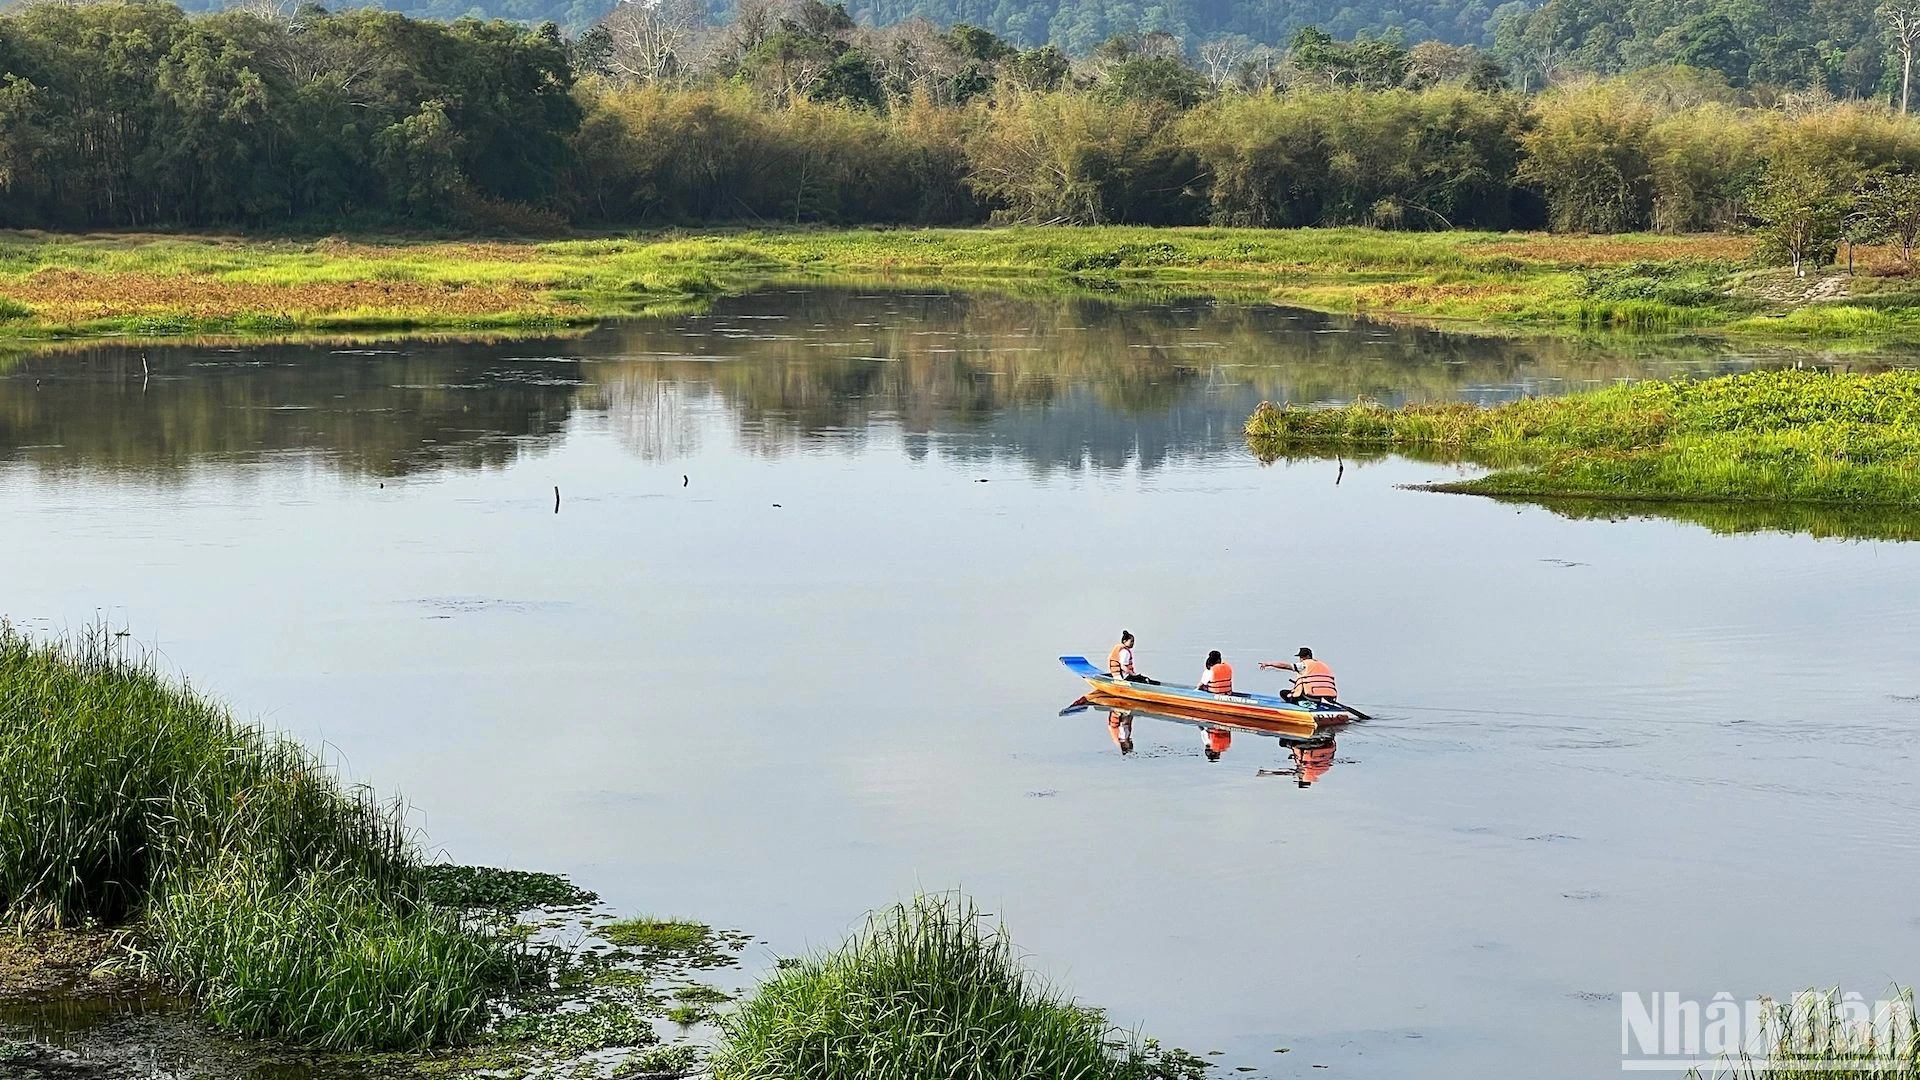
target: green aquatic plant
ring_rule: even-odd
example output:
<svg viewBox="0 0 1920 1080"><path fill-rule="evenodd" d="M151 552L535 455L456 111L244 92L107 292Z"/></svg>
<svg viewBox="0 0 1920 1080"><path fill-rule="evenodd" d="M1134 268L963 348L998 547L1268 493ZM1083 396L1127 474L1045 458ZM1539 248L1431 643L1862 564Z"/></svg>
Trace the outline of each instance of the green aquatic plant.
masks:
<svg viewBox="0 0 1920 1080"><path fill-rule="evenodd" d="M553 909L587 906L599 900L597 894L578 888L564 877L555 874L475 866L431 865L422 868L420 874L424 897L434 903L458 910L487 910L506 913L517 913L539 908Z"/></svg>
<svg viewBox="0 0 1920 1080"><path fill-rule="evenodd" d="M719 1020L723 1038L710 1063L714 1080L918 1080L928 1077L969 1076L1017 1078L1128 1078L1164 1075L1161 1059L1120 1036L1100 1011L1081 1006L1043 984L1023 967L1003 929L988 924L973 904L953 895L921 897L872 916L865 928L839 949L778 970L737 1010Z"/></svg>
<svg viewBox="0 0 1920 1080"><path fill-rule="evenodd" d="M673 992L674 999L680 1002L699 1005L709 1005L723 1003L733 1000L733 996L710 985L697 983L681 987Z"/></svg>
<svg viewBox="0 0 1920 1080"><path fill-rule="evenodd" d="M654 1047L634 1053L617 1065L612 1074L615 1080L667 1080L692 1074L699 1069L704 1059L702 1051L697 1047L683 1043Z"/></svg>
<svg viewBox="0 0 1920 1080"><path fill-rule="evenodd" d="M617 946L638 948L651 951L673 953L693 953L707 949L712 939L712 929L706 925L685 920L663 919L643 916L606 925L598 931L599 935Z"/></svg>
<svg viewBox="0 0 1920 1080"><path fill-rule="evenodd" d="M1645 381L1552 398L1526 399L1486 408L1464 403L1408 405L1394 410L1368 402L1331 410L1261 405L1246 423L1246 435L1255 453L1268 460L1302 450L1372 446L1472 462L1497 470L1480 478L1431 486L1437 490L1538 499L1581 498L1920 508L1920 371L1853 374L1794 369L1746 373L1698 381Z"/></svg>
<svg viewBox="0 0 1920 1080"><path fill-rule="evenodd" d="M566 1056L577 1056L609 1048L644 1047L657 1043L659 1038L646 1014L631 1001L615 998L602 998L583 1008L551 1010L514 1016L503 1022L495 1034L497 1040L506 1043L525 1043Z"/></svg>
<svg viewBox="0 0 1920 1080"><path fill-rule="evenodd" d="M669 1021L681 1027L687 1027L705 1020L711 1015L708 1009L698 1004L684 1003L670 1007L664 1015Z"/></svg>

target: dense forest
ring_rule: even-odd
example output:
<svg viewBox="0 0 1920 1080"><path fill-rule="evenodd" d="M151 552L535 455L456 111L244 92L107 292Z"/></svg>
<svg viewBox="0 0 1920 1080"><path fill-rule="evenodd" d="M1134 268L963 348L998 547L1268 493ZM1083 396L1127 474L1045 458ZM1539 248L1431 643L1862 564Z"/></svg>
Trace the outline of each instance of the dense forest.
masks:
<svg viewBox="0 0 1920 1080"><path fill-rule="evenodd" d="M1112 36L1160 32L1173 35L1197 50L1208 43L1243 50L1279 46L1305 27L1316 26L1343 40L1363 35L1409 43L1431 40L1491 48L1510 69L1538 82L1574 71L1601 74L1680 63L1723 71L1736 86L1750 82L1825 86L1839 97L1884 91L1885 49L1875 30L1873 4L1864 0L1711 0L1703 4L1662 0L1389 0L1119 0L849 0L849 13L857 24L874 29L921 19L943 27L961 23L980 26L1023 48L1051 44L1082 57ZM570 32L581 32L616 10L615 0L386 0L380 6L424 19L499 18L534 25L550 20ZM696 0L701 17L718 24L746 14L766 0ZM225 0L189 0L190 9L218 10Z"/></svg>
<svg viewBox="0 0 1920 1080"><path fill-rule="evenodd" d="M1756 80L1752 68L1670 65L1602 79L1558 73L1537 93L1486 49L1298 31L1283 50L1188 49L1164 33L1110 38L1079 60L1052 46L1022 48L977 26L861 28L844 6L797 0L716 25L688 0L624 6L581 35L496 21L428 22L374 9L186 13L165 3L36 4L0 17L0 225L52 227L345 226L436 225L518 232L696 223L1084 223L1540 227L1584 231L1715 229L1776 221L1784 214L1812 222L1788 258L1814 254L1869 218L1885 224L1920 193L1920 128L1885 98L1836 101L1824 84ZM1888 50L1877 21L1861 31L1878 56Z"/></svg>

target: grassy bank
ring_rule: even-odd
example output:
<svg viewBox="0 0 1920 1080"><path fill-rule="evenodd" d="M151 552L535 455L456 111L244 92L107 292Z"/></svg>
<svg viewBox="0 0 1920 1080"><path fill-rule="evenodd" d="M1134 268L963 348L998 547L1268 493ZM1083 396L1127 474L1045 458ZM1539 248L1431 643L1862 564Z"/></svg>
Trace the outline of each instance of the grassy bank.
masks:
<svg viewBox="0 0 1920 1080"><path fill-rule="evenodd" d="M34 642L0 625L0 916L19 929L140 923L147 954L163 976L204 1001L215 1024L240 1034L279 1037L321 1047L363 1049L431 1046L461 1041L484 1027L489 1001L514 983L524 968L518 942L426 900L417 855L396 808L344 787L303 747L244 724L192 690L170 684L144 664L123 660L107 640L90 636L68 648Z"/></svg>
<svg viewBox="0 0 1920 1080"><path fill-rule="evenodd" d="M542 242L302 242L219 237L9 235L0 241L0 335L261 335L451 329L540 330L666 307L778 280L841 278L1018 289L1214 293L1341 311L1390 313L1542 328L1657 329L1694 326L1803 337L1897 336L1920 328L1920 292L1899 275L1828 275L1805 283L1781 271L1751 270L1752 243L1743 237L1629 235L1582 237L1469 232L1403 233L1353 228L1266 230L1035 227L1000 229L750 232ZM1885 256L1862 253L1861 265L1886 263Z"/></svg>
<svg viewBox="0 0 1920 1080"><path fill-rule="evenodd" d="M1695 382L1644 381L1556 398L1528 399L1487 409L1467 404L1413 405L1393 410L1370 404L1323 410L1261 406L1245 425L1251 446L1264 457L1282 456L1297 448L1382 447L1415 451L1493 467L1490 475L1438 488L1477 494L1547 499L1717 502L1901 509L1920 508L1920 371L1848 374L1785 370L1742 374Z"/></svg>

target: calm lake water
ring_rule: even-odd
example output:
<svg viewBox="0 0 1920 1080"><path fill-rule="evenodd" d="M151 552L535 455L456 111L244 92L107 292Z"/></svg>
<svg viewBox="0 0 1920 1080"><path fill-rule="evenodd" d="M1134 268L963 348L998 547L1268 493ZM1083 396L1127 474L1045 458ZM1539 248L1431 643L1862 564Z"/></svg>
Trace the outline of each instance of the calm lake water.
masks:
<svg viewBox="0 0 1920 1080"><path fill-rule="evenodd" d="M819 290L762 292L710 311L533 342L146 349L90 348L26 360L0 374L0 614L42 633L106 623L246 713L333 750L353 777L405 795L450 859L566 872L626 913L686 915L758 934L750 963L834 943L869 910L918 891L963 888L1003 918L1036 967L1089 1003L1251 1076L1617 1075L1621 990L1758 995L1836 984L1868 994L1920 977L1920 799L1912 737L1920 719L1920 546L1711 531L1665 520L1570 520L1544 509L1399 489L1453 470L1399 459L1258 464L1238 427L1257 401L1501 399L1639 377L1793 362L1688 340L1626 346L1474 339L1275 309ZM1082 691L1055 656L1103 652L1125 626L1147 673L1187 681L1219 647L1253 690L1284 685L1254 666L1309 644L1338 671L1344 697L1378 717L1341 733L1333 768L1302 789L1278 743L1244 736L1212 763L1195 728L1141 720L1123 758L1101 714L1056 715Z"/></svg>

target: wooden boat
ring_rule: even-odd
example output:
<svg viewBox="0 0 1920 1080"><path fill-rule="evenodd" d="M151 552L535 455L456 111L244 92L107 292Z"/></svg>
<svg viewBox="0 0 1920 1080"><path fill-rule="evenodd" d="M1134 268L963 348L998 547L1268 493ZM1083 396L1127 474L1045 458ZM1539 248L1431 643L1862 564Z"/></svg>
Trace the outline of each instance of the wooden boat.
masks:
<svg viewBox="0 0 1920 1080"><path fill-rule="evenodd" d="M1121 713L1136 718L1170 722L1204 729L1215 728L1273 738L1290 745L1311 742L1316 736L1326 738L1326 733L1314 720L1295 718L1270 719L1233 716L1189 706L1172 704L1148 704L1138 700L1122 699L1102 692L1091 692L1077 700L1072 710L1095 709Z"/></svg>
<svg viewBox="0 0 1920 1080"><path fill-rule="evenodd" d="M1130 681L1109 675L1081 656L1060 656L1061 662L1090 685L1089 703L1112 708L1136 707L1191 716L1197 714L1224 720L1266 722L1298 729L1345 724L1357 718L1355 713L1339 705L1312 705L1286 701L1276 696L1238 693L1225 695L1170 684Z"/></svg>

